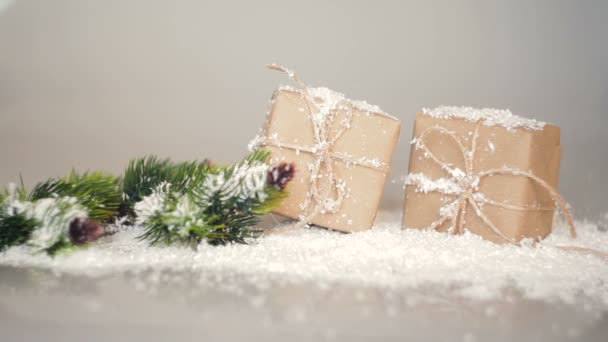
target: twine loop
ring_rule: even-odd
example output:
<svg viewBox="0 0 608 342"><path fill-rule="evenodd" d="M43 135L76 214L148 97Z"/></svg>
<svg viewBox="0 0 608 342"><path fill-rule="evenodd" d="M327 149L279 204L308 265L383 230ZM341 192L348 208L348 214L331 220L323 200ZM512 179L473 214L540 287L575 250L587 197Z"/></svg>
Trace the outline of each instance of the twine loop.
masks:
<svg viewBox="0 0 608 342"><path fill-rule="evenodd" d="M497 175L503 175L526 178L538 185L548 193L568 223L570 233L572 237L576 239L576 231L573 218L567 203L559 193L545 181L531 172L505 167L485 170L474 172L474 165L475 157L479 136L480 122L477 122L472 136L471 147L467 149L459 137L453 132L441 126L433 126L426 129L414 141L415 148L422 149L426 157L439 166L449 175L446 184L452 186L435 187L428 192L439 192L446 196L456 196L455 200L440 210L440 218L430 224L426 229L435 230L439 229L445 222L450 221L451 225L448 231L454 234L462 234L465 228L467 209L470 206L487 227L504 241L514 244L519 244L519 242L503 234L501 229L487 216L483 210L484 204L508 210L529 211L550 211L555 210L553 206L546 207L537 205L518 205L492 200L479 190L481 182L485 179ZM433 132L448 137L453 141L461 153L465 167L465 171L439 158L427 147L425 141L427 135ZM424 186L425 179L408 175L406 185Z"/></svg>

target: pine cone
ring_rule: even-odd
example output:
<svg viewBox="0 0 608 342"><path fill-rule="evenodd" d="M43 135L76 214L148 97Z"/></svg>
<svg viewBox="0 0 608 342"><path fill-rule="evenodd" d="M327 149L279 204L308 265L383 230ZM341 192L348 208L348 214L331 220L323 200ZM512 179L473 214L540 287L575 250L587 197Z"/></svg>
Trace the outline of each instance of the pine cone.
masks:
<svg viewBox="0 0 608 342"><path fill-rule="evenodd" d="M89 242L94 241L100 237L104 232L104 227L99 223L89 218L75 218L70 224L69 229L69 233L71 241L75 244L83 244Z"/></svg>
<svg viewBox="0 0 608 342"><path fill-rule="evenodd" d="M276 188L282 190L286 187L287 183L293 178L295 171L295 165L292 163L281 163L277 166L272 166L269 170L267 176L267 184Z"/></svg>

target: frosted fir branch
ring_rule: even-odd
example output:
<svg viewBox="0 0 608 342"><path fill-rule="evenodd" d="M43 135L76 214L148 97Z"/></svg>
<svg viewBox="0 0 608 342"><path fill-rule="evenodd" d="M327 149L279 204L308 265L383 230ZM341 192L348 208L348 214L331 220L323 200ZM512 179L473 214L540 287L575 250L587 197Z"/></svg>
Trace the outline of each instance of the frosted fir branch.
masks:
<svg viewBox="0 0 608 342"><path fill-rule="evenodd" d="M143 224L149 220L152 217L163 211L167 206L168 195L170 194L171 188L171 184L167 182L163 182L153 189L151 194L145 197L134 205L134 210L136 217L135 223L139 224Z"/></svg>
<svg viewBox="0 0 608 342"><path fill-rule="evenodd" d="M85 208L91 218L101 222L105 222L113 218L117 213L121 200L121 193L119 187L119 178L99 171L93 172L87 172L80 174L73 171L68 176L60 178L50 178L37 184L32 190L26 198L30 201L34 201L46 198L61 197L71 197L76 198L78 203Z"/></svg>
<svg viewBox="0 0 608 342"><path fill-rule="evenodd" d="M153 245L161 243L167 244L178 243L191 244L205 240L211 244L222 244L234 242L245 243L249 237L255 237L258 233L250 228L257 223L259 216L276 207L286 194L285 187L293 177L294 171L293 165L284 163L277 166L271 166L266 163L270 153L259 149L243 161L228 167L209 169L205 175L198 177L198 184L192 183L192 188L178 188L167 182L162 183L140 201L134 204L134 210L137 223L145 227L145 232L140 238Z"/></svg>
<svg viewBox="0 0 608 342"><path fill-rule="evenodd" d="M196 237L198 231L205 226L203 208L193 201L190 194L177 192L171 184L163 182L153 190L152 194L145 197L141 201L136 203L134 207L136 215L136 223L144 226L150 231L156 231L156 233L151 235L144 235L146 238L151 237L161 239L164 231L165 236L163 240L166 242L173 242L177 240L189 240Z"/></svg>
<svg viewBox="0 0 608 342"><path fill-rule="evenodd" d="M246 162L236 166L232 169L223 170L217 174L212 174L206 177L199 188L195 190L200 196L202 205L206 207L212 204L214 200L225 202L231 201L244 202L250 200L255 200L264 201L268 196L265 191L267 176L270 166L264 163L258 161L251 163Z"/></svg>
<svg viewBox="0 0 608 342"><path fill-rule="evenodd" d="M201 208L194 204L190 197L191 195L178 192L170 183L163 182L153 190L151 194L145 197L134 205L134 210L136 217L136 223L142 225L145 229L144 234L139 237L142 240L146 240L152 245L161 243L168 244L180 242L184 243L193 242L198 242L202 237L198 236L197 232L204 228L205 223L203 219L204 216Z"/></svg>
<svg viewBox="0 0 608 342"><path fill-rule="evenodd" d="M83 219L88 217L84 208L78 204L77 199L73 197L60 197L56 198L48 198L33 202L26 203L25 216L34 219L41 224L34 230L27 244L38 250L47 250L58 243L69 240L69 231L70 223L75 219Z"/></svg>
<svg viewBox="0 0 608 342"><path fill-rule="evenodd" d="M23 186L19 188L13 184L4 192L3 199L0 203L0 251L12 246L21 245L27 245L32 253L43 252L53 255L98 239L104 232L104 227L96 221L90 218L89 210L78 197L56 195L31 201L32 193L28 196Z"/></svg>
<svg viewBox="0 0 608 342"><path fill-rule="evenodd" d="M134 209L135 203L142 201L144 197L151 195L154 189L165 182L171 185L172 189L178 192L186 192L197 186L202 179L208 174L215 172L215 167L208 160L175 163L167 159L160 159L152 155L146 157L133 159L129 163L122 179L123 200L120 207L120 216L126 216L130 217L135 216Z"/></svg>
<svg viewBox="0 0 608 342"><path fill-rule="evenodd" d="M205 226L205 222L201 214L201 209L191 198L187 193L177 199L174 209L165 216L165 221L168 225L168 229L177 233L180 237L185 238L192 232L197 233L192 228Z"/></svg>
<svg viewBox="0 0 608 342"><path fill-rule="evenodd" d="M79 204L77 199L73 197L54 197L31 201L21 199L12 186L7 196L0 207L0 249L19 244L25 244L31 248L33 252L47 251L50 255L55 253L61 248L73 246L70 229L75 220L88 220L88 214L85 208ZM87 240L89 236L82 231L74 232L79 234L80 240Z"/></svg>

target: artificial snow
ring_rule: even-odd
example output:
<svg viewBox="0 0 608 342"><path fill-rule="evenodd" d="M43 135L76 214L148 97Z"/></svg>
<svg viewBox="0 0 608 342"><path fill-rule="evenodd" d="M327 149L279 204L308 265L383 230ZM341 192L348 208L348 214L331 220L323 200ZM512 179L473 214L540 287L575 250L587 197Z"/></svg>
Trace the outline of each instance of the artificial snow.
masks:
<svg viewBox="0 0 608 342"><path fill-rule="evenodd" d="M343 94L325 87L308 87L307 90L312 97L319 100L319 104L333 109L338 104L344 102L350 103L355 108L364 112L381 115L394 120L398 120L397 118L385 112L379 107L368 103L362 100L353 100L349 99ZM288 91L302 94L302 90L288 85L283 85L278 88L279 91ZM342 110L346 108L338 108Z"/></svg>
<svg viewBox="0 0 608 342"><path fill-rule="evenodd" d="M134 211L136 216L136 223L143 224L158 213L166 210L166 201L167 195L170 191L171 184L164 181L154 189L150 195L146 196L139 202L135 203L134 207Z"/></svg>
<svg viewBox="0 0 608 342"><path fill-rule="evenodd" d="M214 196L219 194L222 200L226 200L230 198L237 197L242 200L256 198L262 201L267 197L265 190L268 170L270 166L264 162L254 161L255 162L238 164L232 170L222 170L221 173L208 175L203 181L202 190L200 193L207 202Z"/></svg>
<svg viewBox="0 0 608 342"><path fill-rule="evenodd" d="M446 106L441 106L434 109L423 108L422 113L440 119L450 119L455 118L462 119L473 122L481 121L484 126L501 126L509 130L521 128L531 130L542 130L547 123L540 121L515 115L509 110L505 110L490 108L477 109L470 107Z"/></svg>
<svg viewBox="0 0 608 342"><path fill-rule="evenodd" d="M411 185L416 187L416 192L421 192L426 194L432 192L439 192L443 194L454 195L461 195L465 190L456 178L440 178L434 180L428 177L423 173L411 173L406 176L405 182L405 186Z"/></svg>
<svg viewBox="0 0 608 342"><path fill-rule="evenodd" d="M90 247L52 258L44 254L31 255L25 247L14 247L0 254L0 264L28 268L40 268L72 274L100 276L122 272L142 272L152 270L167 270L204 275L239 274L259 282L263 279L279 279L290 282L311 282L321 284L344 284L402 290L439 286L455 290L465 297L481 299L501 298L505 291L516 289L526 298L571 303L583 298L608 309L608 259L590 254L559 250L555 245L573 245L590 247L606 251L608 247L608 232L589 222L577 222L579 237L575 241L569 237L566 226L560 223L553 233L538 246L519 246L494 244L471 234L456 236L438 232L400 228L400 215L396 213L383 213L372 230L348 234L344 234L317 228L304 228L286 233L266 235L248 245L210 246L202 243L197 250L178 246L151 247L135 238L143 232L139 227L122 228L114 235L105 237Z"/></svg>

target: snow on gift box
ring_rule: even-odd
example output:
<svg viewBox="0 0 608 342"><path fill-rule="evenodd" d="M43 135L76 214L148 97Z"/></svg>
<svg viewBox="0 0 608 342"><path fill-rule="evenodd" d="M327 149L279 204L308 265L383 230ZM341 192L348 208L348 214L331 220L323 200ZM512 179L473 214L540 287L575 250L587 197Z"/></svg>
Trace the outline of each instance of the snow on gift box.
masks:
<svg viewBox="0 0 608 342"><path fill-rule="evenodd" d="M252 148L263 146L272 152L274 162L286 160L295 162L297 172L295 178L288 186L289 195L274 212L300 221L296 225L312 224L344 232L360 231L371 228L375 219L395 146L400 132L400 121L380 109L365 102L346 99L343 95L326 88L312 88L307 86L292 72L280 66L270 65L271 69L286 72L299 88L281 86L273 95L270 108L262 131L251 143Z"/></svg>
<svg viewBox="0 0 608 342"><path fill-rule="evenodd" d="M567 205L555 190L558 181L561 152L559 127L514 115L509 110L477 109L462 107L441 107L431 110L425 109L416 116L409 166L409 173L406 179L406 200L403 218L403 227L436 229L457 234L467 230L495 242L517 243L524 238L542 239L551 232L555 203L559 204L567 219L571 220ZM574 228L571 224L571 234L575 235Z"/></svg>

